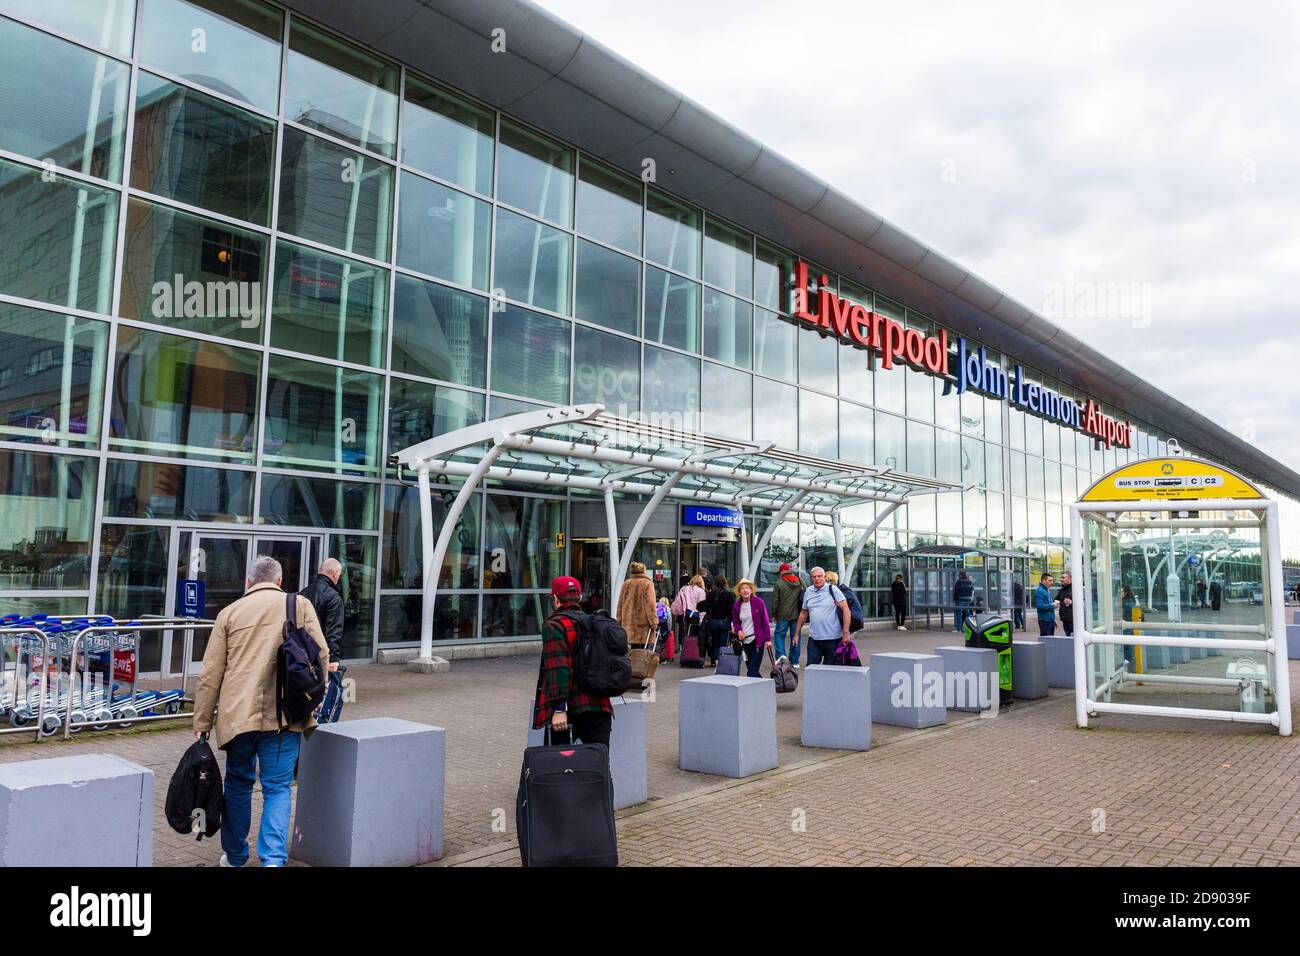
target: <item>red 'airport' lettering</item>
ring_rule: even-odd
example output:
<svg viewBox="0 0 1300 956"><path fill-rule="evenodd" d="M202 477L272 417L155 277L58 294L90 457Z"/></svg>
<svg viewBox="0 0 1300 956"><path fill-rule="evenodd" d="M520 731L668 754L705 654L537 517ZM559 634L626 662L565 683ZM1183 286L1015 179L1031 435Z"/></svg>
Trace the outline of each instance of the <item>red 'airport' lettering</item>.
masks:
<svg viewBox="0 0 1300 956"><path fill-rule="evenodd" d="M1085 432L1104 442L1107 448L1117 445L1126 448L1131 446L1131 423L1119 421L1103 413L1097 403L1089 399L1086 407Z"/></svg>
<svg viewBox="0 0 1300 956"><path fill-rule="evenodd" d="M918 330L904 328L901 323L842 298L830 291L828 275L819 276L817 313L810 312L808 303L809 265L799 260L795 267L792 311L795 318L829 332L839 339L860 347L875 350L881 355L881 368L892 369L897 359L937 375L947 375L949 359L947 331L943 330L936 336L926 336Z"/></svg>

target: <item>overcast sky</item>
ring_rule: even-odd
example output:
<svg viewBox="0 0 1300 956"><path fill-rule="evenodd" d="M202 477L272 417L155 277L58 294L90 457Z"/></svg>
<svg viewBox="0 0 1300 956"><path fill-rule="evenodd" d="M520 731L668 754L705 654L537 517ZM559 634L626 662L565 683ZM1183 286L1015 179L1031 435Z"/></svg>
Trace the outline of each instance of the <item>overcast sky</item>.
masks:
<svg viewBox="0 0 1300 956"><path fill-rule="evenodd" d="M540 4L1141 375L1299 471L1296 413L1300 408L1300 269L1300 4L1292 2L984 2L820 0L539 0ZM1101 315L1088 312L1091 292L1110 297Z"/></svg>

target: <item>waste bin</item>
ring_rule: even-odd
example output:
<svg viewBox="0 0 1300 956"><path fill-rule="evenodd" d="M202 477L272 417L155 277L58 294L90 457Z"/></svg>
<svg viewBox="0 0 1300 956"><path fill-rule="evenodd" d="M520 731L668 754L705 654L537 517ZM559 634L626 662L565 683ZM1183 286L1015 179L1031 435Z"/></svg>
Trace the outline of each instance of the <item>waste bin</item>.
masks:
<svg viewBox="0 0 1300 956"><path fill-rule="evenodd" d="M1010 620L996 613L979 613L967 616L964 624L965 646L977 648L990 648L997 651L1000 698L1001 706L1011 704L1013 685L1012 657L1013 626Z"/></svg>

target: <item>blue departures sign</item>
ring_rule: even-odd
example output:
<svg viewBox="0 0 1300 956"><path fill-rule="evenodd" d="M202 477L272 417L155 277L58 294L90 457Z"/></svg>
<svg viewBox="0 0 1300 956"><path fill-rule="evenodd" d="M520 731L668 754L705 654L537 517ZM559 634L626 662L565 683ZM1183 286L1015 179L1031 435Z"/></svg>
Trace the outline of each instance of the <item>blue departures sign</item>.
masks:
<svg viewBox="0 0 1300 956"><path fill-rule="evenodd" d="M704 526L740 529L742 525L742 514L740 510L736 509L718 507L682 506L682 524L688 526Z"/></svg>

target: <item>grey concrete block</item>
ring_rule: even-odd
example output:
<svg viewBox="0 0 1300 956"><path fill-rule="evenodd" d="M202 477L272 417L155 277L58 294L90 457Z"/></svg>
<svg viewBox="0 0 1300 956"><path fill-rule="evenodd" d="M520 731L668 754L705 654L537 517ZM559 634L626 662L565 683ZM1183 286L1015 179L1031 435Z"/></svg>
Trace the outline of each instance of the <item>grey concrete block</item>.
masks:
<svg viewBox="0 0 1300 956"><path fill-rule="evenodd" d="M774 683L769 679L713 675L681 681L679 688L679 765L682 769L740 778L778 766L776 739L776 704Z"/></svg>
<svg viewBox="0 0 1300 956"><path fill-rule="evenodd" d="M648 703L638 697L612 698L614 717L610 741L610 762L615 810L644 803L648 798L648 787L646 747L647 743L646 720Z"/></svg>
<svg viewBox="0 0 1300 956"><path fill-rule="evenodd" d="M154 773L149 769L112 754L83 754L0 765L0 866L81 867L124 867L151 866L154 810Z"/></svg>
<svg viewBox="0 0 1300 956"><path fill-rule="evenodd" d="M1300 659L1300 623L1286 626L1287 654L1288 659Z"/></svg>
<svg viewBox="0 0 1300 956"><path fill-rule="evenodd" d="M444 673L450 671L450 662L441 657L436 656L428 658L413 658L406 662L406 670L425 674Z"/></svg>
<svg viewBox="0 0 1300 956"><path fill-rule="evenodd" d="M1185 646L1178 646L1176 647L1168 647L1170 667L1172 666L1189 663L1191 659L1191 653L1189 648Z"/></svg>
<svg viewBox="0 0 1300 956"><path fill-rule="evenodd" d="M1039 699L1048 696L1047 653L1046 647L1039 641L1017 641L1012 643L1012 663L1013 697L1026 700Z"/></svg>
<svg viewBox="0 0 1300 956"><path fill-rule="evenodd" d="M1048 635L1039 637L1039 641L1046 648L1048 679L1049 687L1075 689L1074 638Z"/></svg>
<svg viewBox="0 0 1300 956"><path fill-rule="evenodd" d="M871 692L869 667L811 665L803 669L801 743L805 746L852 750L868 750L871 742Z"/></svg>
<svg viewBox="0 0 1300 956"><path fill-rule="evenodd" d="M443 728L387 717L337 722L319 727L304 743L300 760L294 824L290 842L290 857L315 866L404 866L432 862L443 854L443 815L445 792L445 732Z"/></svg>
<svg viewBox="0 0 1300 956"><path fill-rule="evenodd" d="M1168 648L1163 646L1153 646L1143 645L1142 649L1143 655L1143 667L1144 671L1160 670L1168 667L1170 662Z"/></svg>
<svg viewBox="0 0 1300 956"><path fill-rule="evenodd" d="M942 658L935 654L921 654L905 652L871 654L869 662L872 720L879 723L916 729L944 724L947 719L944 698L944 670Z"/></svg>
<svg viewBox="0 0 1300 956"><path fill-rule="evenodd" d="M977 712L994 708L999 698L997 651L991 648L982 648L959 646L936 647L936 653L942 658L945 672L945 704L947 708L963 711Z"/></svg>

